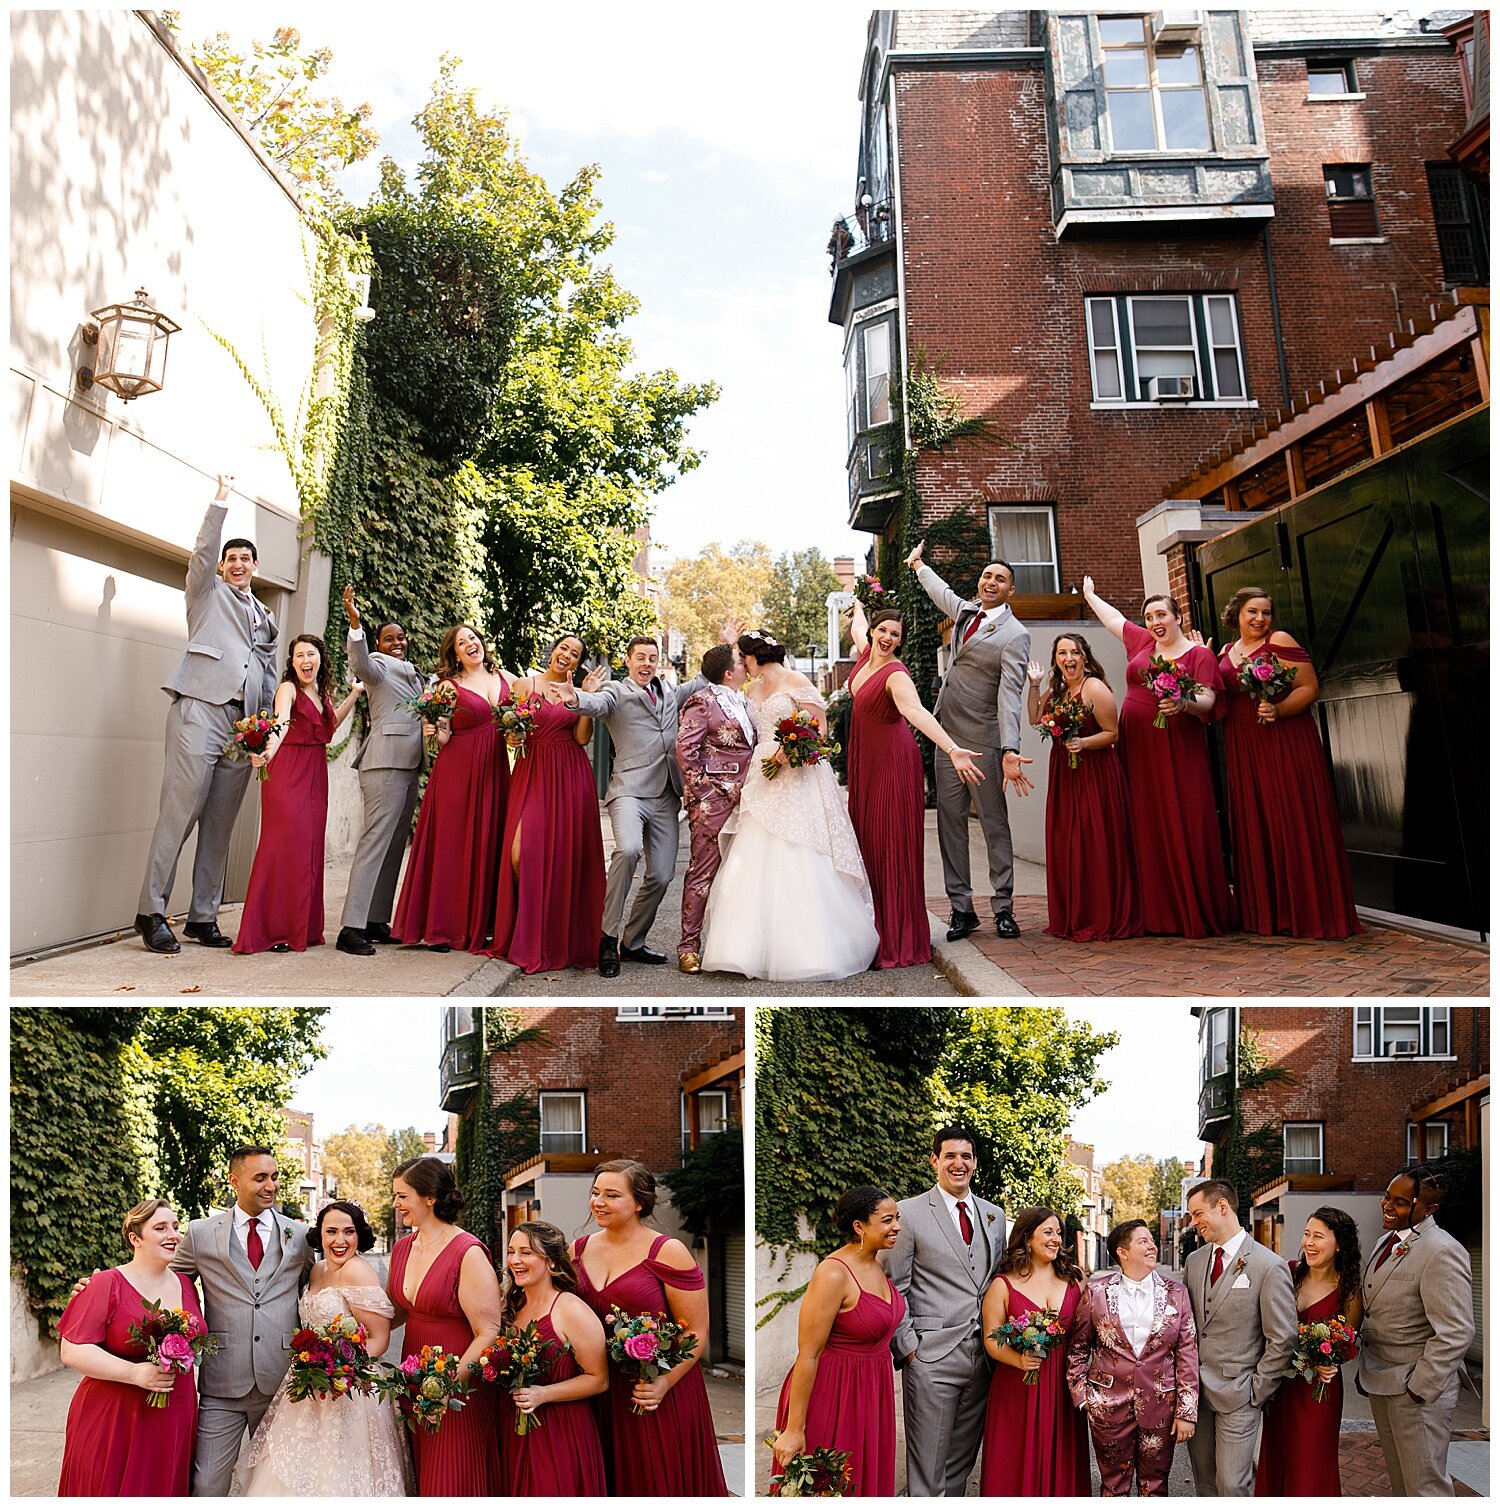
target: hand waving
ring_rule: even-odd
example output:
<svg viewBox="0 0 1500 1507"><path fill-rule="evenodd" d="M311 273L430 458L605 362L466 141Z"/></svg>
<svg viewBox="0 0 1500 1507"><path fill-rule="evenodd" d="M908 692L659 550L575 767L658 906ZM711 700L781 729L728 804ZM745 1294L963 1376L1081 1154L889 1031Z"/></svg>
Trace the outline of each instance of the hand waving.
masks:
<svg viewBox="0 0 1500 1507"><path fill-rule="evenodd" d="M1026 667L1027 675L1031 685L1039 687L1042 683L1046 673L1043 667L1037 660L1029 660Z"/></svg>
<svg viewBox="0 0 1500 1507"><path fill-rule="evenodd" d="M925 537L907 556L904 563L908 567L914 570L922 563L922 557L925 546Z"/></svg>
<svg viewBox="0 0 1500 1507"><path fill-rule="evenodd" d="M585 692L594 693L601 689L610 679L610 671L608 665L599 665L589 672L582 683L582 688Z"/></svg>

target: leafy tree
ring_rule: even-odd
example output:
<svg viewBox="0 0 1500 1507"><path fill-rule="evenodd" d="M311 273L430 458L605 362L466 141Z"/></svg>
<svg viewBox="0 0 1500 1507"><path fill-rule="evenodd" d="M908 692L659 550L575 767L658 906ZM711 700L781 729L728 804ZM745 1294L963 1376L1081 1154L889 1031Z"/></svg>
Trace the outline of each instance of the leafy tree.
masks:
<svg viewBox="0 0 1500 1507"><path fill-rule="evenodd" d="M829 561L817 547L784 553L775 561L764 597L764 626L787 647L789 656L804 652L808 644L826 645L827 635L827 596L843 588Z"/></svg>
<svg viewBox="0 0 1500 1507"><path fill-rule="evenodd" d="M759 625L763 601L771 579L773 560L764 543L741 540L726 550L717 542L705 546L697 555L676 561L667 572L662 610L664 626L682 632L687 644L687 670L695 674L701 654L718 642L722 623L731 619L750 627Z"/></svg>
<svg viewBox="0 0 1500 1507"><path fill-rule="evenodd" d="M379 1123L359 1127L351 1124L343 1131L327 1137L324 1143L324 1167L336 1182L339 1196L360 1203L377 1232L390 1226L392 1204L391 1179L394 1168L408 1158L422 1155L427 1148L420 1134L413 1126L389 1131Z"/></svg>
<svg viewBox="0 0 1500 1507"><path fill-rule="evenodd" d="M1154 1229L1160 1205L1156 1202L1153 1191L1153 1181L1156 1165L1148 1154L1138 1154L1117 1159L1107 1164L1101 1170L1102 1192L1114 1200L1115 1222L1134 1219L1145 1219Z"/></svg>
<svg viewBox="0 0 1500 1507"><path fill-rule="evenodd" d="M686 1228L697 1236L743 1230L744 1185L743 1138L739 1126L729 1126L719 1133L703 1137L698 1146L684 1153L682 1167L663 1173L662 1180L671 1192L673 1205Z"/></svg>
<svg viewBox="0 0 1500 1507"><path fill-rule="evenodd" d="M1182 1181L1188 1174L1188 1164L1176 1157L1157 1159L1153 1167L1150 1194L1152 1204L1157 1212L1181 1207L1181 1191ZM1153 1232L1155 1232L1155 1214L1153 1217Z"/></svg>

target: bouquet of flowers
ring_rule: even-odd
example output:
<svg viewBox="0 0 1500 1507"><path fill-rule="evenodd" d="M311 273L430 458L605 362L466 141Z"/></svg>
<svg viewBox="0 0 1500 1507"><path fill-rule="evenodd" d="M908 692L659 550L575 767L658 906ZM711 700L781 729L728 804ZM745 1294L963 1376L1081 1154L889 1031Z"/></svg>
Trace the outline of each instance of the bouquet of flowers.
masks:
<svg viewBox="0 0 1500 1507"><path fill-rule="evenodd" d="M182 1308L163 1309L158 1301L152 1300L145 1303L141 1321L129 1327L128 1338L146 1349L146 1361L168 1372L187 1373L205 1357L217 1352L219 1343L209 1335L204 1322ZM148 1392L147 1405L155 1410L168 1407L172 1395L170 1391Z"/></svg>
<svg viewBox="0 0 1500 1507"><path fill-rule="evenodd" d="M854 578L853 593L868 614L884 606L886 593L882 583L877 576L868 574Z"/></svg>
<svg viewBox="0 0 1500 1507"><path fill-rule="evenodd" d="M496 721L507 738L517 749L518 757L525 757L527 752L527 741L536 724L537 716L544 702L544 697L534 692L511 702L495 712Z"/></svg>
<svg viewBox="0 0 1500 1507"><path fill-rule="evenodd" d="M1203 685L1188 674L1177 661L1168 658L1157 652L1152 652L1144 676L1146 687L1154 699L1178 701L1189 699L1204 689ZM1167 714L1159 710L1153 724L1158 729L1166 728Z"/></svg>
<svg viewBox="0 0 1500 1507"><path fill-rule="evenodd" d="M1319 1366L1341 1366L1358 1353L1357 1333L1342 1314L1325 1321L1299 1324L1297 1338L1292 1356L1292 1369L1286 1374L1298 1376L1314 1385L1314 1401L1321 1402L1325 1397L1328 1385L1315 1374Z"/></svg>
<svg viewBox="0 0 1500 1507"><path fill-rule="evenodd" d="M823 1447L811 1452L795 1456L782 1471L771 1475L768 1495L783 1497L844 1497L852 1494L852 1452ZM771 1447L773 1441L767 1439L767 1446Z"/></svg>
<svg viewBox="0 0 1500 1507"><path fill-rule="evenodd" d="M665 1313L630 1315L612 1304L606 1330L607 1348L610 1359L626 1373L638 1380L652 1380L692 1356L698 1345L698 1337ZM641 1416L646 1412L632 1401L632 1411Z"/></svg>
<svg viewBox="0 0 1500 1507"><path fill-rule="evenodd" d="M501 1331L471 1364L471 1371L476 1379L503 1383L511 1392L543 1380L549 1371L559 1346L553 1341L542 1339L535 1321L518 1330L512 1328ZM544 1422L540 1413L526 1413L516 1409L515 1433L523 1437Z"/></svg>
<svg viewBox="0 0 1500 1507"><path fill-rule="evenodd" d="M272 712L260 711L233 723L234 736L221 752L235 762L247 760L253 755L264 753L271 739L282 725ZM264 782L268 777L268 767L263 765L254 769L257 781Z"/></svg>
<svg viewBox="0 0 1500 1507"><path fill-rule="evenodd" d="M1250 656L1240 667L1238 678L1241 688L1256 702L1276 701L1293 687L1296 677L1296 669L1281 662L1272 654ZM1271 725L1263 720L1262 725Z"/></svg>
<svg viewBox="0 0 1500 1507"><path fill-rule="evenodd" d="M393 1395L407 1405L403 1410L408 1429L415 1433L418 1427L430 1434L437 1432L447 1412L461 1410L466 1401L467 1385L460 1372L460 1357L445 1351L443 1347L424 1345L419 1353L408 1356L376 1389L382 1396Z"/></svg>
<svg viewBox="0 0 1500 1507"><path fill-rule="evenodd" d="M1022 1315L1011 1316L990 1334L989 1338L1023 1355L1033 1355L1044 1361L1049 1353L1066 1342L1067 1332L1060 1322L1057 1310L1049 1308ZM1030 1386L1039 1385L1040 1369L1025 1371L1023 1378L1024 1384Z"/></svg>
<svg viewBox="0 0 1500 1507"><path fill-rule="evenodd" d="M1062 744L1080 735L1089 709L1081 696L1064 695L1051 700L1043 711L1036 728L1046 738ZM1078 754L1069 750L1069 769L1078 768Z"/></svg>
<svg viewBox="0 0 1500 1507"><path fill-rule="evenodd" d="M451 682L440 682L433 678L421 693L407 700L406 704L411 713L421 721L437 725L441 718L452 718L458 703L458 690ZM428 739L428 751L433 752L433 740Z"/></svg>
<svg viewBox="0 0 1500 1507"><path fill-rule="evenodd" d="M351 1317L341 1315L324 1326L298 1328L291 1337L291 1361L288 1373L288 1398L295 1403L310 1397L341 1397L353 1390L369 1391L377 1369L366 1348L367 1334L366 1328Z"/></svg>
<svg viewBox="0 0 1500 1507"><path fill-rule="evenodd" d="M791 716L783 719L776 725L775 740L784 752L786 765L794 769L813 764L840 752L841 746L827 738L820 732L816 717L810 712L798 710ZM762 771L767 779L775 778L783 764L773 756L761 760Z"/></svg>

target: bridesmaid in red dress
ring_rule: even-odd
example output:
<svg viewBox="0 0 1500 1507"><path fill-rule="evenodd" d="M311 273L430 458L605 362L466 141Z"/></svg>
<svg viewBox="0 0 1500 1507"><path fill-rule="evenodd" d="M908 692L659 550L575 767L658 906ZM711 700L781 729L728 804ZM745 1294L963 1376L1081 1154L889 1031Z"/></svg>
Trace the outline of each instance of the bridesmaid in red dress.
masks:
<svg viewBox="0 0 1500 1507"><path fill-rule="evenodd" d="M1263 935L1288 934L1301 938L1342 939L1363 932L1356 913L1349 862L1323 743L1311 709L1319 693L1318 678L1308 655L1289 634L1274 630L1274 607L1268 593L1251 586L1236 592L1223 616L1228 643L1219 665L1228 703L1225 737L1227 787L1237 902L1244 930ZM1295 684L1275 700L1257 700L1244 690L1239 679L1245 663L1273 665L1276 660L1295 671Z"/></svg>
<svg viewBox="0 0 1500 1507"><path fill-rule="evenodd" d="M1043 667L1036 661L1029 662L1028 720L1035 726L1048 707L1066 697L1081 699L1088 710L1078 735L1063 743L1052 739L1045 822L1048 935L1083 942L1135 937L1142 933L1141 907L1131 859L1124 775L1114 746L1118 735L1118 711L1105 675L1083 635L1063 633L1054 639L1050 687L1042 694Z"/></svg>
<svg viewBox="0 0 1500 1507"><path fill-rule="evenodd" d="M875 967L908 967L931 960L930 932L924 885L924 829L925 799L922 755L907 724L925 734L951 759L961 781L975 785L984 779L972 752L960 748L922 705L908 671L896 656L904 638L904 619L897 610L876 611L867 628L862 605L856 601L850 633L860 654L848 683L852 698L847 774L849 811L871 886L879 944Z"/></svg>
<svg viewBox="0 0 1500 1507"><path fill-rule="evenodd" d="M99 1275L68 1302L59 1323L62 1362L83 1375L69 1406L58 1497L188 1496L197 1423L197 1395L192 1374L166 1371L145 1361L145 1348L129 1338L128 1330L142 1321L147 1301L185 1310L206 1330L191 1278L169 1270L180 1240L178 1220L165 1200L153 1199L137 1205L124 1216L122 1232L132 1260ZM151 1407L152 1393L170 1393L166 1407Z"/></svg>
<svg viewBox="0 0 1500 1507"><path fill-rule="evenodd" d="M609 1380L604 1331L600 1320L580 1295L564 1232L541 1220L518 1223L508 1240L502 1326L522 1331L535 1322L544 1341L557 1345L545 1380L500 1396L500 1432L504 1493L517 1498L603 1496L607 1489L601 1441L590 1397L608 1393ZM524 1437L515 1430L517 1411L538 1415L535 1426Z"/></svg>
<svg viewBox="0 0 1500 1507"><path fill-rule="evenodd" d="M596 967L605 890L605 870L594 769L585 751L592 735L593 720L545 698L545 683L570 684L585 650L580 638L565 634L553 643L545 672L512 683L511 698L517 703L534 693L543 698L523 755L519 752L510 778L492 947L487 952L515 963L526 972ZM608 679L608 667L600 667L584 680L583 690L593 692Z"/></svg>
<svg viewBox="0 0 1500 1507"><path fill-rule="evenodd" d="M1342 1372L1335 1366L1317 1368L1316 1375L1328 1386L1322 1401L1314 1401L1314 1385L1293 1376L1284 1380L1265 1407L1255 1491L1256 1496L1340 1497L1339 1445L1343 1400ZM1357 1227L1351 1216L1335 1206L1321 1206L1307 1220L1299 1260L1291 1264L1300 1323L1314 1323L1341 1316L1355 1329L1362 1323L1361 1254Z"/></svg>
<svg viewBox="0 0 1500 1507"><path fill-rule="evenodd" d="M501 1289L485 1244L453 1223L464 1204L450 1167L433 1157L421 1157L401 1163L393 1175L393 1208L412 1232L398 1240L391 1251L387 1292L397 1311L395 1324L405 1324L401 1359L420 1352L423 1345L440 1345L447 1353L459 1356L461 1375L500 1330ZM447 1412L436 1434L418 1428L411 1436L419 1496L498 1496L502 1478L498 1434L499 1412L494 1388L476 1385L461 1410Z"/></svg>
<svg viewBox="0 0 1500 1507"><path fill-rule="evenodd" d="M496 664L478 633L463 623L446 631L440 649L438 676L458 689L458 704L451 719L444 718L434 730L438 749L423 797L392 928L393 937L407 945L424 943L435 952L462 949L483 954L493 933L509 775L505 744L493 714L509 700L511 678Z"/></svg>
<svg viewBox="0 0 1500 1507"><path fill-rule="evenodd" d="M835 1208L834 1221L848 1238L846 1244L819 1264L800 1303L797 1358L781 1389L773 1451L778 1472L796 1456L826 1448L850 1453L852 1497L895 1496L895 1407L890 1342L905 1313L905 1301L888 1279L878 1255L893 1248L901 1226L898 1205L884 1190L864 1185L845 1192Z"/></svg>
<svg viewBox="0 0 1500 1507"><path fill-rule="evenodd" d="M299 635L292 643L284 675L273 701L279 728L264 753L251 755L251 764L267 771L261 790L261 827L234 952L299 952L324 943L324 857L328 802L328 745L363 691L357 683L335 710L329 695L331 678L326 647L317 635Z"/></svg>
<svg viewBox="0 0 1500 1507"><path fill-rule="evenodd" d="M596 1167L589 1208L599 1232L580 1238L573 1247L580 1293L608 1329L611 1305L631 1315L666 1312L699 1337L694 1356L651 1382L634 1382L621 1370L611 1369L608 1398L601 1398L601 1423L611 1495L647 1498L728 1495L701 1365L710 1343L705 1277L681 1242L653 1232L642 1223L655 1209L655 1176L639 1162L618 1159Z"/></svg>
<svg viewBox="0 0 1500 1507"><path fill-rule="evenodd" d="M1234 928L1235 914L1224 865L1204 721L1211 718L1222 686L1214 653L1183 635L1180 609L1173 598L1153 595L1142 605L1146 628L1136 626L1094 592L1092 577L1084 576L1083 595L1104 626L1124 643L1128 656L1126 699L1121 710L1119 748L1126 779L1127 801L1144 932L1195 938L1221 935ZM1153 699L1143 680L1152 653L1174 660L1205 690L1179 701ZM1153 725L1159 713L1167 715L1163 729Z"/></svg>
<svg viewBox="0 0 1500 1507"><path fill-rule="evenodd" d="M1061 1217L1049 1208L1022 1209L1012 1228L998 1273L982 1300L981 1324L987 1351L998 1363L993 1372L985 1422L980 1494L986 1497L1088 1496L1091 1489L1087 1450L1088 1431L1083 1415L1073 1406L1066 1382L1067 1344L1065 1339L1042 1360L1016 1351L988 1337L1009 1317L1052 1309L1065 1331L1071 1330L1083 1290L1084 1276L1065 1244ZM1040 1380L1028 1386L1025 1375L1039 1370Z"/></svg>

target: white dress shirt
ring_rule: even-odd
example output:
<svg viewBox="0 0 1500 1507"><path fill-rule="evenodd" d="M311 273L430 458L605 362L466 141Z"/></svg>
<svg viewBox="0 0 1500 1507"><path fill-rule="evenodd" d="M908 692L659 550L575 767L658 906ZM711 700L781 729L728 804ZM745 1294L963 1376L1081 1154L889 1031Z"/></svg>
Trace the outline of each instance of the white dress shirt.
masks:
<svg viewBox="0 0 1500 1507"><path fill-rule="evenodd" d="M1150 1334L1155 1315L1155 1283L1151 1272L1137 1282L1122 1272L1118 1301L1118 1315L1121 1328L1136 1355L1140 1355Z"/></svg>
<svg viewBox="0 0 1500 1507"><path fill-rule="evenodd" d="M756 745L757 739L746 704L742 696L733 689L720 684L710 683L708 687L724 710L734 716L745 734L747 741L752 748Z"/></svg>
<svg viewBox="0 0 1500 1507"><path fill-rule="evenodd" d="M263 1211L258 1215L251 1216L236 1204L234 1208L234 1236L241 1249L245 1250L248 1258L248 1230L252 1222L259 1226L264 1251L271 1251L275 1240L275 1229L274 1220L269 1210Z"/></svg>
<svg viewBox="0 0 1500 1507"><path fill-rule="evenodd" d="M958 1204L961 1200L939 1186L938 1190L946 1205L954 1227L958 1232L962 1241L963 1233L957 1209ZM963 1200L973 1231L977 1237L979 1230L979 1223L972 1194L965 1194Z"/></svg>
<svg viewBox="0 0 1500 1507"><path fill-rule="evenodd" d="M1222 1249L1224 1254L1223 1272L1225 1276L1229 1275L1232 1263L1241 1245L1247 1237L1247 1232L1241 1227L1234 1236L1220 1247L1216 1245L1215 1249ZM1210 1257L1210 1274L1213 1267L1213 1261Z"/></svg>

